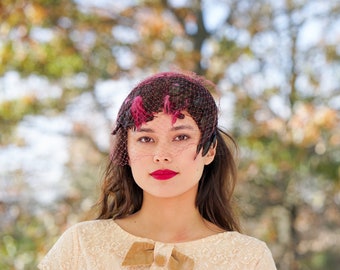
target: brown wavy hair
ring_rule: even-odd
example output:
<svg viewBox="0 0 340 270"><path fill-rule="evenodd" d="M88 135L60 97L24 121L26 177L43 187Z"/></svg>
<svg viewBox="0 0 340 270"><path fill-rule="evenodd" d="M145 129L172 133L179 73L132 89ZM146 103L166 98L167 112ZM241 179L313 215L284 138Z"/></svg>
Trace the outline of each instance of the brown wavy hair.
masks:
<svg viewBox="0 0 340 270"><path fill-rule="evenodd" d="M136 128L136 121L139 125L145 121L151 121L153 113L160 111L160 108L164 109L164 99L169 100L168 113L182 118L180 111L187 110L199 126L201 133L201 139L197 149L197 153L203 148L202 154L205 155L210 147L216 147L216 154L214 159L210 164L205 166L199 184L196 199L196 205L202 217L226 231L240 231L239 221L234 209L235 209L233 194L237 179L237 168L235 160L238 148L234 139L228 134L217 127L217 107L202 78L172 72L170 73L161 73L145 80L133 89L123 104L118 114L117 124L114 130L115 139L112 152L104 174L100 197L97 206L99 213L97 219L116 219L126 217L140 210L143 202L143 191L134 181L131 169L125 159L128 159L126 146L127 142L127 133L129 128ZM138 106L144 114L145 119L142 121L134 119L131 108L136 97L147 101ZM184 97L180 92L181 99L173 99L179 96L178 89L185 92ZM170 94L175 84L175 93ZM152 98L161 103L154 104Z"/></svg>

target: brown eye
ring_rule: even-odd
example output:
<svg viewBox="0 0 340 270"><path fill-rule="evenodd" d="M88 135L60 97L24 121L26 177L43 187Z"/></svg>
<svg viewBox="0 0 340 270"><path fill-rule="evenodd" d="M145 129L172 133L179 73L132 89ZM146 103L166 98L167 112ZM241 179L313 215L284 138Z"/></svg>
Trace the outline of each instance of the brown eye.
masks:
<svg viewBox="0 0 340 270"><path fill-rule="evenodd" d="M145 143L153 142L153 139L149 137L144 136L140 138L139 137L138 142Z"/></svg>
<svg viewBox="0 0 340 270"><path fill-rule="evenodd" d="M190 139L189 138L189 136L183 134L183 135L176 136L174 140L177 141L182 141Z"/></svg>

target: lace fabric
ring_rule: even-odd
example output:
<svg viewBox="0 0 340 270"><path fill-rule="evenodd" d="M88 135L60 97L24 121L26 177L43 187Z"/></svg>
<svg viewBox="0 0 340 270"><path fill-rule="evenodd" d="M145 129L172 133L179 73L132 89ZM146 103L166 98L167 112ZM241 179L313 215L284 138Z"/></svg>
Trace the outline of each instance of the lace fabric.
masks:
<svg viewBox="0 0 340 270"><path fill-rule="evenodd" d="M170 269L166 263L159 264L158 257L165 256L165 262L168 262L173 249L190 258L194 261L194 270L213 269L244 270L275 270L276 268L270 251L265 243L255 238L251 237L235 232L224 232L193 241L180 243L164 243L156 242L150 239L138 237L128 233L116 224L112 219L109 220L99 220L82 222L68 228L37 267L42 270L51 269L147 269L155 270L160 269ZM154 255L155 261L149 266L122 266L123 261L130 248L136 242L142 242L149 243L155 246Z"/></svg>

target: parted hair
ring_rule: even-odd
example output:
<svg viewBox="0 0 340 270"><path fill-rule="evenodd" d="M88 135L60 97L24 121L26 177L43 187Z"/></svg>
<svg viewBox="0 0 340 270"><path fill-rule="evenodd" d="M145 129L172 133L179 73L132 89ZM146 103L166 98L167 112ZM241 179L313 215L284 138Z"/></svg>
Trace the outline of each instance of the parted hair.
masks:
<svg viewBox="0 0 340 270"><path fill-rule="evenodd" d="M197 150L198 154L202 148L203 157L210 147L216 147L216 154L213 161L205 166L200 180L196 197L196 205L202 217L227 231L240 231L239 221L235 211L234 199L233 195L237 179L237 169L236 162L238 147L232 136L217 127L218 110L214 99L207 88L214 84L194 74L189 74L169 72L164 72L155 75L144 80L131 91L119 110L115 128L113 131L114 141L112 150L103 178L100 197L97 204L98 212L97 219L116 219L126 217L140 210L143 200L143 191L135 182L128 162L127 143L128 129L137 128L144 123L152 120L155 113L164 111L176 119L185 116L180 112L187 111L197 124L201 133L201 138Z"/></svg>

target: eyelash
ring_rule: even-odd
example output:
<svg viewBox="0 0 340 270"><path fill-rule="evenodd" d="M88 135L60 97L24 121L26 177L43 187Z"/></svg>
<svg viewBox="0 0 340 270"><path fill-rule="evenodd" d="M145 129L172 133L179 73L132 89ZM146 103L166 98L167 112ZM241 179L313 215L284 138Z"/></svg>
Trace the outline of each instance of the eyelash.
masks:
<svg viewBox="0 0 340 270"><path fill-rule="evenodd" d="M154 140L152 138L145 136L141 137L136 141L143 143L147 143L154 142ZM189 139L190 137L188 135L182 134L177 136L176 136L173 141L185 141Z"/></svg>
<svg viewBox="0 0 340 270"><path fill-rule="evenodd" d="M149 137L144 136L140 138L136 141L143 143L151 143L149 142L153 141L153 139Z"/></svg>
<svg viewBox="0 0 340 270"><path fill-rule="evenodd" d="M190 137L184 134L176 136L174 140L177 141L184 141L189 139Z"/></svg>

